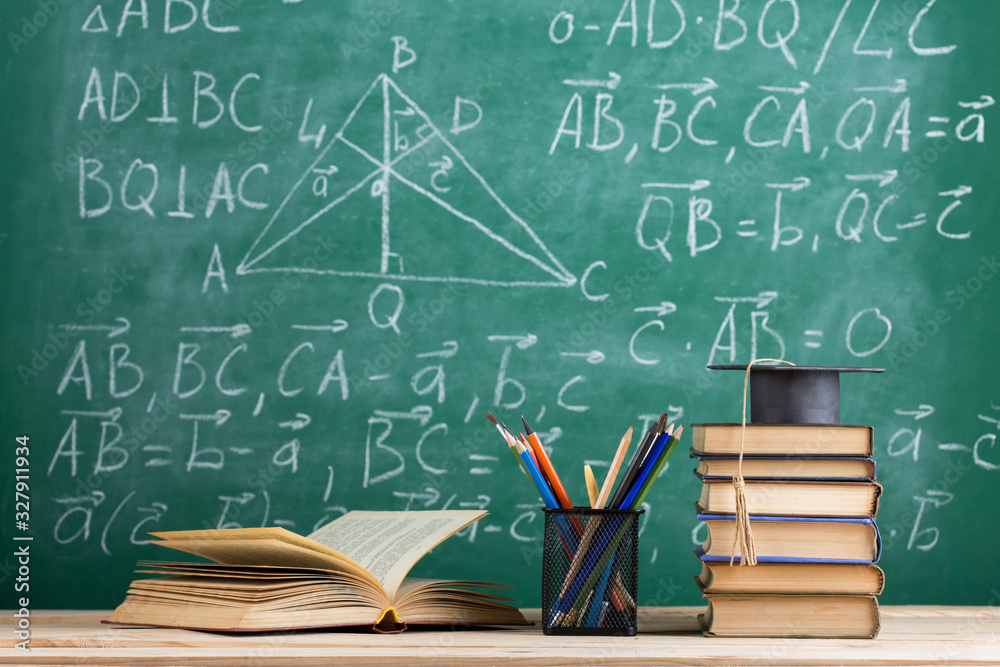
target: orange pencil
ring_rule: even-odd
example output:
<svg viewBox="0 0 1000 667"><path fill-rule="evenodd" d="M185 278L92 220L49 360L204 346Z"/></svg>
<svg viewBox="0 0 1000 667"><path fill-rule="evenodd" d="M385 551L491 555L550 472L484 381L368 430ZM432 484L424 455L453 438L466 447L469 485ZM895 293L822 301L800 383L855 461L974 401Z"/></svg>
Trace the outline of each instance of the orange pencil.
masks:
<svg viewBox="0 0 1000 667"><path fill-rule="evenodd" d="M569 509L574 507L559 478L547 454L535 432L522 415L522 421L525 427L528 439L534 452L535 452L541 469L548 480L562 508Z"/></svg>
<svg viewBox="0 0 1000 667"><path fill-rule="evenodd" d="M531 444L525 437L521 432L518 435L520 441L527 449L529 455L539 469L542 473L548 483L548 480L545 476L544 471L540 465L536 454ZM549 483L550 489L551 487L551 483Z"/></svg>

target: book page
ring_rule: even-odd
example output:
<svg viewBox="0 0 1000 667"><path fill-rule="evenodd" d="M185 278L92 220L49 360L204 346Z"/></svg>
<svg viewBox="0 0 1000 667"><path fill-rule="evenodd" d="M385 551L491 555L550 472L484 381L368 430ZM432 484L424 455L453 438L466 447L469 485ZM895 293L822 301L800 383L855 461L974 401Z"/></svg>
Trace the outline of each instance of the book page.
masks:
<svg viewBox="0 0 1000 667"><path fill-rule="evenodd" d="M394 599L396 591L407 573L418 560L435 546L461 529L486 515L486 511L470 510L444 510L438 511L389 512L373 511L352 511L307 536L312 540L336 550L361 565L380 582L390 599Z"/></svg>
<svg viewBox="0 0 1000 667"><path fill-rule="evenodd" d="M204 557L223 565L264 566L274 566L300 568L315 568L346 572L370 580L372 579L363 567L338 554L330 555L312 548L307 548L278 539L210 539L171 539L152 543Z"/></svg>

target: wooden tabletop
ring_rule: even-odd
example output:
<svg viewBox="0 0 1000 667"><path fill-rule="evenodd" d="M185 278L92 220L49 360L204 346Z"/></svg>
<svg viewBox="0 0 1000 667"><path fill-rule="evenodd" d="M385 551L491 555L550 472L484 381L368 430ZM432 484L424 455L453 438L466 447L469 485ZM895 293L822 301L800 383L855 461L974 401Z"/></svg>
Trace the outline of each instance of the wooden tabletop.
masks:
<svg viewBox="0 0 1000 667"><path fill-rule="evenodd" d="M554 665L710 665L757 664L780 665L1000 665L1000 607L883 606L880 636L873 640L768 639L731 639L702 637L695 620L702 607L640 608L639 636L632 638L545 637L538 624L540 610L524 610L527 617L537 623L534 627L505 630L449 631L411 629L398 635L318 631L294 633L231 635L167 629L136 629L100 624L110 613L105 611L32 611L28 653L15 648L13 612L4 612L0 637L0 664L285 665L337 664L392 665L475 665L479 664Z"/></svg>

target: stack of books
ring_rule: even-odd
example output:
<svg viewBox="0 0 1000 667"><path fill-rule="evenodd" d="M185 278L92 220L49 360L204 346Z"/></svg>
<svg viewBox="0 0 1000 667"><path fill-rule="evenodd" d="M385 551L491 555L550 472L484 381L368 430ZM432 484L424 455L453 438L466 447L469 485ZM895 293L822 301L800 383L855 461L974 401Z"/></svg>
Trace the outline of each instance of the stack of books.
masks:
<svg viewBox="0 0 1000 667"><path fill-rule="evenodd" d="M703 567L696 579L710 605L702 620L705 634L718 636L874 638L880 626L877 596L884 586L884 574L876 564L880 554L880 536L874 521L882 488L876 481L873 457L873 430L870 426L799 424L746 424L742 468L757 566L742 565L736 538L736 493L731 479L739 468L741 424L694 424L692 455L699 462L695 474L704 482L697 509L708 530L708 539L696 550Z"/></svg>

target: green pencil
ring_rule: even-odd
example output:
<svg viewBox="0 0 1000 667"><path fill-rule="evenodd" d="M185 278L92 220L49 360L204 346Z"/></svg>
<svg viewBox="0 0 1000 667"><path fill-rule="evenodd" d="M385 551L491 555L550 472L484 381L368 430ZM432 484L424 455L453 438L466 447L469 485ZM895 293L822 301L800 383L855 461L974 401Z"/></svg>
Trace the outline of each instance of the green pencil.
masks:
<svg viewBox="0 0 1000 667"><path fill-rule="evenodd" d="M671 435L671 440L666 449L660 457L651 473L644 483L630 509L635 509L639 508L649 492L653 484L658 477L666 463L679 441L683 431L684 425L683 422Z"/></svg>

